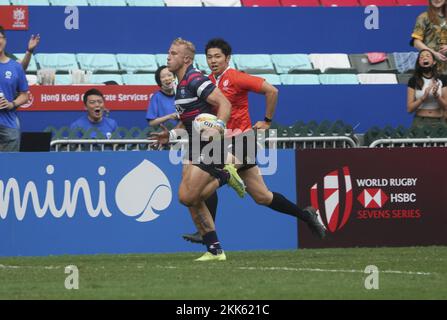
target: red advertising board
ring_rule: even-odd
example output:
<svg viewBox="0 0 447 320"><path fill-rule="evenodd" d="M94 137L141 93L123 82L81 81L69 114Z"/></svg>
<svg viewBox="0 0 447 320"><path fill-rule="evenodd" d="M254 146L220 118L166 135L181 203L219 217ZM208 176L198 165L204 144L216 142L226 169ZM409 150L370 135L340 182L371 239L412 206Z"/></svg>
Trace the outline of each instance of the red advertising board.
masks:
<svg viewBox="0 0 447 320"><path fill-rule="evenodd" d="M28 30L29 26L29 12L27 6L0 6L0 25L2 25L5 30Z"/></svg>
<svg viewBox="0 0 447 320"><path fill-rule="evenodd" d="M147 110L148 104L153 93L160 89L156 86L143 86L121 85L94 85L82 86L71 85L69 86L30 86L30 99L29 103L21 107L21 111L71 111L84 110L83 96L86 91L92 88L97 88L103 93L106 101L106 107L110 110Z"/></svg>
<svg viewBox="0 0 447 320"><path fill-rule="evenodd" d="M319 240L312 236L305 224L298 224L299 248L375 246L447 245L447 171L445 167L447 163L447 148L395 148L393 149L367 149L301 150L297 151L296 169L297 175L297 197L300 205L311 205L317 209L323 222L328 230L328 237L324 240Z"/></svg>

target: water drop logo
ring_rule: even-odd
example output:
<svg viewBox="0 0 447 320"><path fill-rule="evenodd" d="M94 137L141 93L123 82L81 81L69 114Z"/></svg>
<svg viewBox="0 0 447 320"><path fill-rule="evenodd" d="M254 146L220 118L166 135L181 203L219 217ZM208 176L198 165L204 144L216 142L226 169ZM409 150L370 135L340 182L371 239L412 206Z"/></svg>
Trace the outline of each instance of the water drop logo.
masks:
<svg viewBox="0 0 447 320"><path fill-rule="evenodd" d="M147 222L155 219L160 215L154 212L166 209L172 201L172 191L169 181L164 173L154 164L147 160L143 160L138 166L133 169L122 178L117 187L115 193L115 199L118 209L124 214L131 217L139 216L136 220L140 222Z"/></svg>

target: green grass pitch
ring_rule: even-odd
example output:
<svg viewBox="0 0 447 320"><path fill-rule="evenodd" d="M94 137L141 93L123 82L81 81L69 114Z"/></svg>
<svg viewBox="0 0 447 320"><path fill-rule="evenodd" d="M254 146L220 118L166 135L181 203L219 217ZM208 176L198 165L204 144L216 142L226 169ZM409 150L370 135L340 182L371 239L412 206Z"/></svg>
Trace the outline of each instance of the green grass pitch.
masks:
<svg viewBox="0 0 447 320"><path fill-rule="evenodd" d="M206 299L400 299L447 299L447 247L409 247L403 248L304 249L289 251L266 251L226 252L228 260L224 262L199 263L192 261L200 255L196 253L161 254L98 255L0 258L0 299ZM79 272L79 289L65 289L66 278L72 273L65 273L65 267L75 265ZM368 264L378 267L378 289L365 289L365 281L370 274L363 272Z"/></svg>

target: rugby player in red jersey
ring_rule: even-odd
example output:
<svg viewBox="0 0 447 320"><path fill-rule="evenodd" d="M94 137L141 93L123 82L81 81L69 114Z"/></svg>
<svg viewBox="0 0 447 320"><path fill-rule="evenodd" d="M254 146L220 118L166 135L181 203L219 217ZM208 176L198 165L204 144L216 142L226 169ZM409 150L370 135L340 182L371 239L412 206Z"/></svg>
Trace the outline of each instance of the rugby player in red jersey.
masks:
<svg viewBox="0 0 447 320"><path fill-rule="evenodd" d="M253 129L269 129L276 107L278 94L278 90L262 78L247 74L229 67L232 50L230 45L224 40L218 38L210 40L207 44L205 51L208 65L212 72L209 78L221 91L230 102L232 106L231 115L226 127L234 132L248 133ZM290 215L306 222L312 232L320 238L324 238L326 234L326 227L319 221L317 212L312 206L302 209L279 193L270 191L266 185L258 167L254 159L243 159L241 164L235 164L239 174L245 184L247 193L254 199L257 204L266 206L276 211ZM248 97L249 91L265 95L266 107L265 118L252 126L249 114ZM217 202L217 196L215 192L206 203L215 221ZM202 243L201 235L197 232L193 234L185 234L183 239L197 243ZM248 148L245 144L244 149Z"/></svg>

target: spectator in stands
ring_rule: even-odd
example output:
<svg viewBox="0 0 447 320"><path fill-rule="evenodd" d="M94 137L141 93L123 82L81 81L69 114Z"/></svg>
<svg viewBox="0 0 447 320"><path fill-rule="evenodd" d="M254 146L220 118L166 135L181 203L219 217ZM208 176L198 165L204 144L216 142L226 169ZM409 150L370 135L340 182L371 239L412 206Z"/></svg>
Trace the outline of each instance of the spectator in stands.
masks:
<svg viewBox="0 0 447 320"><path fill-rule="evenodd" d="M418 56L413 77L409 81L408 86L407 109L409 113L415 112L413 127L421 128L425 126L430 126L434 127L447 125L443 116L447 109L447 76L439 76L434 55L430 50L421 50Z"/></svg>
<svg viewBox="0 0 447 320"><path fill-rule="evenodd" d="M85 132L91 131L90 132L89 138L99 138L96 133L100 132L105 138L110 139L118 126L116 121L104 115L105 111L108 115L108 111L105 106L105 100L102 92L96 89L89 89L84 95L83 100L87 113L71 124L70 129L72 130L81 129ZM81 132L79 137L82 137Z"/></svg>
<svg viewBox="0 0 447 320"><path fill-rule="evenodd" d="M441 74L447 74L447 34L446 5L446 0L430 0L427 11L418 16L412 35L413 46L420 50L428 50L432 52L438 62L438 69Z"/></svg>
<svg viewBox="0 0 447 320"><path fill-rule="evenodd" d="M155 79L160 89L152 97L147 111L146 118L148 121L149 125L154 127L162 124L174 127L178 124L178 115L175 109L175 94L174 89L175 85L174 78L174 74L168 70L167 66L161 66L156 70Z"/></svg>
<svg viewBox="0 0 447 320"><path fill-rule="evenodd" d="M19 151L20 145L20 127L16 109L20 106L28 102L28 85L24 71L21 65L7 56L5 52L6 42L6 35L2 27L0 30L0 151Z"/></svg>
<svg viewBox="0 0 447 320"><path fill-rule="evenodd" d="M38 34L36 35L32 34L30 40L29 40L26 52L22 60L19 60L14 54L6 53L6 57L7 56L13 60L18 61L22 66L25 71L26 71L28 67L31 60L32 55L35 49L38 45L40 41L40 35ZM2 26L0 26L0 30L4 30Z"/></svg>

